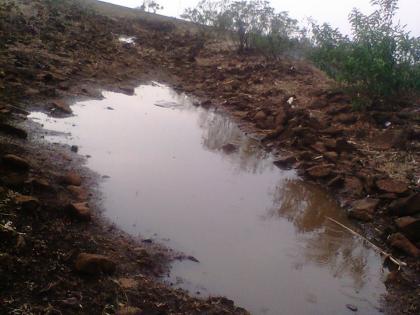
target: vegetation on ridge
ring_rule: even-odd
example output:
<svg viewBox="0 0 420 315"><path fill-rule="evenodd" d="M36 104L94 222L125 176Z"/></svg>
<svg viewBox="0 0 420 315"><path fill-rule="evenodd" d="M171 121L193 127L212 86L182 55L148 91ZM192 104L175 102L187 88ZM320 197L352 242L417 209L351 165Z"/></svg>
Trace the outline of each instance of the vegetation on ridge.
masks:
<svg viewBox="0 0 420 315"><path fill-rule="evenodd" d="M372 0L371 3L376 9L371 15L366 15L354 8L348 17L352 28L352 36L346 36L328 24L311 23L311 31L298 25L298 21L290 17L287 12L277 13L267 0L226 1L201 0L196 8L186 9L182 17L193 22L214 27L220 31L227 31L234 35L240 53L249 50L273 57L284 55L304 55L312 60L320 68L344 86L353 97L353 104L360 108L386 109L400 103L404 99L420 91L420 39L412 37L400 23L395 21L398 8L398 0Z"/></svg>

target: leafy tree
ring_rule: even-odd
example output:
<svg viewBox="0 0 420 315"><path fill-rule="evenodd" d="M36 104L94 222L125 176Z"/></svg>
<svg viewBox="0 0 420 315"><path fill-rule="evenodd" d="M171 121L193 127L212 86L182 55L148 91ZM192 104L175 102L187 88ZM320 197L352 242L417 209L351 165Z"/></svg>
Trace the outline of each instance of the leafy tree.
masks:
<svg viewBox="0 0 420 315"><path fill-rule="evenodd" d="M187 9L181 17L188 20L201 24L214 27L219 30L228 31L235 35L238 43L238 48L241 52L245 50L254 49L273 55L277 55L285 50L284 48L291 43L290 38L298 29L296 20L290 18L286 12L276 13L267 0L216 1L208 0L201 0L197 7Z"/></svg>
<svg viewBox="0 0 420 315"><path fill-rule="evenodd" d="M156 13L156 12L164 9L164 7L158 4L156 1L152 0L144 0L142 4L138 9L145 12L149 12Z"/></svg>
<svg viewBox="0 0 420 315"><path fill-rule="evenodd" d="M195 8L187 8L181 16L181 18L191 21L198 24L215 27L217 30L224 31L231 29L232 21L227 9L230 1L217 1L201 0Z"/></svg>
<svg viewBox="0 0 420 315"><path fill-rule="evenodd" d="M384 108L388 107L401 97L420 91L420 38L413 38L400 23L394 22L396 13L398 9L398 0L372 0L371 4L377 8L371 15L365 15L355 8L348 17L352 27L352 39L345 37L337 30L325 24L321 26L314 25L314 39L317 47L313 55L315 62L329 74L344 84L352 94L355 105L366 107Z"/></svg>

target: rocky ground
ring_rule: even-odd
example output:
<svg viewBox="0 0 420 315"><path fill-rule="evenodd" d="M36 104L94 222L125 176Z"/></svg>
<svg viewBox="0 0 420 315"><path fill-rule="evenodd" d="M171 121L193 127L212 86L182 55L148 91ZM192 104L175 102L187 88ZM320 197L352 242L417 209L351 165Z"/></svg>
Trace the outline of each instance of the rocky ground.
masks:
<svg viewBox="0 0 420 315"><path fill-rule="evenodd" d="M392 256L407 264L400 269L390 262L391 273L387 281L389 313L416 314L420 309L419 269L420 245L419 144L420 134L420 111L418 100L404 100L404 106L397 110L386 112L358 112L353 110L349 98L322 73L306 62L294 60L269 60L253 55L238 55L226 42L192 31L178 29L175 22L154 22L150 19L113 17L99 14L75 1L2 1L0 9L0 143L2 160L0 166L0 239L0 313L11 314L168 314L239 314L247 313L225 298L197 299L157 283L155 277L162 274L173 254L170 250L129 238L101 218L95 183L100 179L82 167L83 159L68 147L43 145L36 141L41 132L26 119L28 110L37 108L53 115L71 115L70 103L79 98L99 98L101 87L130 94L139 82L151 79L161 81L198 98L201 106L221 108L232 116L244 130L259 138L266 148L279 156L277 165L284 168L295 167L307 178L323 185L342 203L349 216L360 222L359 232ZM120 41L120 35L135 36L134 44Z"/></svg>

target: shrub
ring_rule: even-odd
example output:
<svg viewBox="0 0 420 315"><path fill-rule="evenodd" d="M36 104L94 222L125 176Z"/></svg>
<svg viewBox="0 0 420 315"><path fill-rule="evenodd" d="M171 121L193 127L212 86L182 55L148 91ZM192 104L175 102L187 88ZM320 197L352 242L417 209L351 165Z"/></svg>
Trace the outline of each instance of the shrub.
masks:
<svg viewBox="0 0 420 315"><path fill-rule="evenodd" d="M289 17L287 12L276 13L274 9L270 6L269 1L264 0L236 1L221 1L201 0L196 8L190 8L184 11L182 18L204 25L211 26L220 31L230 32L236 40L240 52L247 50L256 50L268 56L277 56L283 53L295 44L299 39L295 36L298 32L297 21Z"/></svg>
<svg viewBox="0 0 420 315"><path fill-rule="evenodd" d="M372 0L371 3L377 8L371 15L365 15L355 8L348 17L352 27L352 38L345 37L337 30L326 24L321 26L313 25L313 31L316 48L312 56L318 66L347 87L353 97L354 104L360 107L368 108L383 109L390 107L400 99L420 91L420 39L411 37L404 27L394 22L396 13L398 9L398 0Z"/></svg>

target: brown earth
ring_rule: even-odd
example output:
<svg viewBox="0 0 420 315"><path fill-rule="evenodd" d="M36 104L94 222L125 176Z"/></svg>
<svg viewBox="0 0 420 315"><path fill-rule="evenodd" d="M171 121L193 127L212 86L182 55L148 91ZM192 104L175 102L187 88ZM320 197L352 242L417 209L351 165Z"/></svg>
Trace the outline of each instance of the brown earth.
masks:
<svg viewBox="0 0 420 315"><path fill-rule="evenodd" d="M414 100L398 111L382 112L358 112L353 110L349 97L321 72L307 62L289 59L269 60L253 54L239 55L225 42L210 36L203 37L196 26L187 27L172 19L145 17L138 13L126 15L116 7L93 2L94 8L72 1L2 1L0 5L0 142L2 160L0 166L1 201L0 210L0 313L29 314L240 314L247 313L225 298L197 299L158 283L155 278L167 271L167 262L176 255L169 249L135 240L118 231L101 217L99 197L95 189L98 177L82 167L84 159L76 154L77 148L41 145L35 140L42 132L26 120L27 110L39 109L54 115L68 115L71 111L69 105L77 99L101 97L100 88L131 94L135 85L148 80L157 80L196 97L201 106L222 108L235 119L243 130L256 136L266 148L279 156L278 167L296 167L302 175L328 188L353 219L360 220L360 232L374 243L409 265L393 272L388 279L388 313L415 314L420 311L419 217L420 213L419 189L420 171L419 165L420 109ZM118 41L120 35L135 36L135 45ZM94 11L99 6L101 15Z"/></svg>

